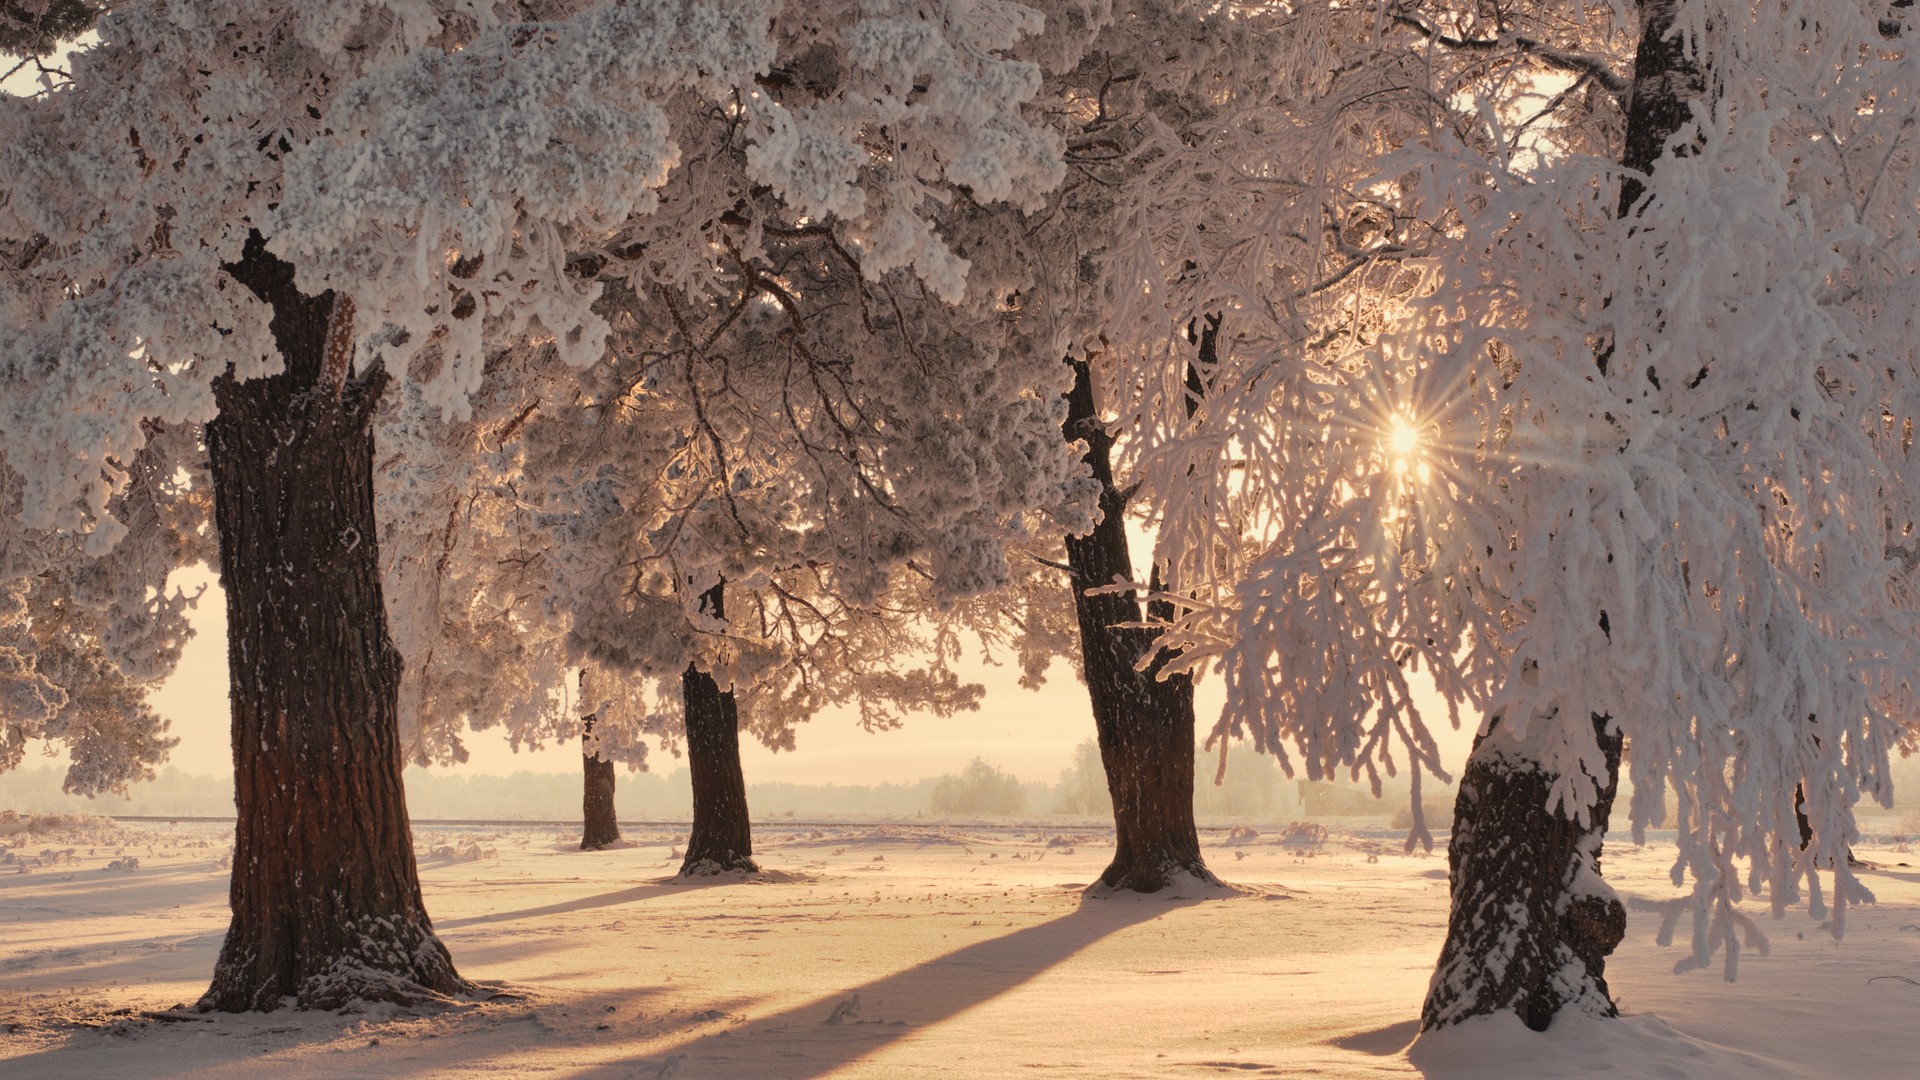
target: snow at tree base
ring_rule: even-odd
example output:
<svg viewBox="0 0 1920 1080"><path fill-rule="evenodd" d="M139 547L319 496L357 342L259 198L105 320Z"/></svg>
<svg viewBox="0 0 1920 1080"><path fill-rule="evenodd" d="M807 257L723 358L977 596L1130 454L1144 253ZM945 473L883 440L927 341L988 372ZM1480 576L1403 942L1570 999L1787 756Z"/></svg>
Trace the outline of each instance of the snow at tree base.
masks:
<svg viewBox="0 0 1920 1080"><path fill-rule="evenodd" d="M177 667L201 602L173 574L216 567L227 617L234 826L0 815L1 1066L34 1076L258 1071L370 1075L555 1070L586 1075L997 1075L1032 1066L1087 1074L1891 1076L1920 961L1920 898L1894 818L1896 757L1920 745L1920 476L1912 466L1920 407L1920 16L1906 0L959 0L0 0L0 718L0 772L44 745L82 796L136 793L178 743L149 698ZM797 824L750 808L741 742L806 755L804 724L845 709L876 734L995 706L967 673L984 658L1091 720L1075 808L1103 825ZM578 741L583 829L414 827L403 769L454 769L498 736L518 750ZM1294 818L1202 827L1195 810L1248 747L1304 782ZM617 775L682 758L692 774L686 827L622 819ZM983 741L927 810L1031 814ZM1404 801L1400 839L1307 798L1331 781ZM140 928L142 904L171 903L165 935ZM1433 693L1471 752L1451 761Z"/></svg>
<svg viewBox="0 0 1920 1080"><path fill-rule="evenodd" d="M1096 825L762 825L754 857L777 876L723 884L676 878L687 824L623 823L629 848L581 853L574 826L416 825L422 882L439 931L468 977L510 995L451 1008L149 1018L199 994L226 925L224 825L143 823L35 832L23 851L76 848L76 858L18 873L0 857L0 902L8 913L0 950L0 1075L65 1080L161 1077L479 1077L555 1075L601 1078L982 1078L1035 1074L1101 1080L1236 1076L1482 1080L1489 1077L1774 1080L1907 1077L1912 1070L1913 971L1920 940L1919 861L1873 829L1860 847L1879 903L1860 910L1841 945L1799 917L1775 930L1772 955L1743 964L1739 982L1670 971L1683 949L1658 944L1659 927L1688 901L1667 877L1671 840L1609 846L1608 878L1629 905L1628 934L1607 964L1624 1016L1606 1021L1570 1013L1541 1035L1508 1013L1415 1036L1449 901L1444 856L1405 850L1383 816L1338 820L1317 845L1260 822L1253 838L1203 826L1203 856L1241 891L1229 896L1083 900L1111 855L1112 829ZM131 856L138 870L104 869Z"/></svg>

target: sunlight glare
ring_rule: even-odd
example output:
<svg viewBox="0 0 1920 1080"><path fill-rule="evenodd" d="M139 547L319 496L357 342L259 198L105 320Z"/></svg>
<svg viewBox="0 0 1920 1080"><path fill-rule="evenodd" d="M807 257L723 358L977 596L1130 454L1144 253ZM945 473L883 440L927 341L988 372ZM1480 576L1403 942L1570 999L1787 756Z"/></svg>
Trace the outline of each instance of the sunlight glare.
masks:
<svg viewBox="0 0 1920 1080"><path fill-rule="evenodd" d="M1382 437L1382 446L1392 473L1404 480L1417 483L1426 483L1431 475L1431 469L1425 458L1421 425L1407 413L1396 411L1387 422Z"/></svg>
<svg viewBox="0 0 1920 1080"><path fill-rule="evenodd" d="M1388 437L1389 450L1397 458L1405 459L1413 457L1419 450L1419 432L1412 422L1404 416L1396 416L1391 422Z"/></svg>

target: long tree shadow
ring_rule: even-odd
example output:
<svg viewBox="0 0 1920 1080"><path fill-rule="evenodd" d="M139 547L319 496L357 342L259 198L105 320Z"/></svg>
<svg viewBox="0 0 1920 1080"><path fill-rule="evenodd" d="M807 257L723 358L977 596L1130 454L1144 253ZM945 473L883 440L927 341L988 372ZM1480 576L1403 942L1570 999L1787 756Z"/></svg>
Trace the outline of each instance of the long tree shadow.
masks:
<svg viewBox="0 0 1920 1080"><path fill-rule="evenodd" d="M650 1068L674 1072L683 1064L702 1075L752 1076L759 1080L807 1080L823 1076L884 1049L915 1032L954 1017L1017 988L1111 934L1199 900L1127 899L1084 900L1073 912L997 938L967 946L880 979L834 991L778 1013L696 1038L643 1058L625 1058L581 1071L577 1076L645 1076Z"/></svg>
<svg viewBox="0 0 1920 1080"><path fill-rule="evenodd" d="M753 1012L761 999L752 994L715 996L705 1011L663 1010L653 1004L664 988L630 986L579 1004L625 1017L653 1016L646 1032L635 1032L646 1054L605 1046L614 1056L584 1066L569 1076L737 1075L776 1080L820 1078L1017 988L1112 934L1198 900L1127 899L1082 901L1075 910L1034 926L958 949L885 977L829 990L802 1004L740 1023L728 1019ZM151 1022L122 1010L104 1015L38 1019L38 1025L71 1032L44 1050L3 1059L3 1075L182 1075L203 1070L211 1063L229 1063L316 1044L347 1045L349 1017L332 1014L217 1014L134 1033L172 1045L192 1045L196 1049L175 1068L143 1058L136 1073L70 1055L110 1035L116 1024L151 1029ZM381 1060L382 1076L435 1076L467 1063L497 1069L515 1060L515 1051L494 1037L467 1042L400 1042L393 1048L407 1057ZM428 1033L527 1028L527 1038L542 1039L556 1005L537 1001L518 1004L462 1006L443 1014L430 1009L406 1023ZM652 884L495 916L495 921L619 904L708 883ZM367 1050L356 1037L353 1052Z"/></svg>
<svg viewBox="0 0 1920 1080"><path fill-rule="evenodd" d="M1417 1017L1394 1023L1375 1029L1338 1036L1328 1040L1329 1044L1348 1050L1379 1057L1396 1057L1404 1054L1420 1034L1420 1021Z"/></svg>
<svg viewBox="0 0 1920 1080"><path fill-rule="evenodd" d="M616 891L507 912L500 912L443 921L435 920L435 930L448 930L477 925L485 925L560 914L637 902L660 896L725 885L738 885L741 879L728 877L670 879Z"/></svg>
<svg viewBox="0 0 1920 1080"><path fill-rule="evenodd" d="M1880 877L1909 883L1920 882L1920 873L1908 868L1906 862L1891 865L1869 863L1855 868L1855 872L1863 878Z"/></svg>
<svg viewBox="0 0 1920 1080"><path fill-rule="evenodd" d="M61 922L80 916L112 916L125 910L130 904L140 910L163 910L186 904L226 902L229 873L210 861L125 872L104 870L96 866L52 869L17 877L10 874L0 885L0 904L9 909L9 922L18 919L26 923Z"/></svg>
<svg viewBox="0 0 1920 1080"><path fill-rule="evenodd" d="M46 1044L28 1053L0 1039L0 1077L42 1080L107 1080L114 1077L195 1080L208 1074L286 1076L520 1075L501 1063L529 1044L554 1045L548 1023L557 1010L552 1002L511 997L491 1002L483 986L474 996L449 1005L428 1005L383 1016L348 1012L197 1013L181 1008L151 1011L76 1001L67 993L37 993L14 1002L0 994L0 1030ZM662 987L628 987L592 996L587 1005L632 1017L653 1017L648 1033L673 1032L712 1023L707 1014L657 1006ZM755 998L717 999L723 1009L750 1009ZM552 1073L550 1064L531 1071Z"/></svg>

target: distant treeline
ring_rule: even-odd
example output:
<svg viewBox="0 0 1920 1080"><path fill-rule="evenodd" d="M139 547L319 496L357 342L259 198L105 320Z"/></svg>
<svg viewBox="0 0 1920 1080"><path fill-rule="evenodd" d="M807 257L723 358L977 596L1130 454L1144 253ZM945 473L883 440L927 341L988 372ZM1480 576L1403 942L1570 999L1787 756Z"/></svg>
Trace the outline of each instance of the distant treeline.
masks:
<svg viewBox="0 0 1920 1080"><path fill-rule="evenodd" d="M898 820L920 818L963 820L1002 817L1055 817L1100 823L1112 815L1095 744L1083 742L1055 784L1026 782L980 758L955 773L908 782L867 785L749 784L749 804L757 820ZM1273 760L1238 745L1231 752L1223 784L1213 784L1217 757L1201 752L1196 771L1196 815L1213 823L1280 822L1378 816L1401 828L1411 823L1404 780L1392 781L1377 801L1363 785L1288 780ZM76 813L170 817L230 817L233 813L231 778L187 773L172 767L163 768L154 780L133 787L130 798L108 795L91 799L62 793L63 762L0 773L0 808L27 813ZM580 817L580 778L557 773L469 774L410 768L405 772L409 809L415 819L572 821ZM684 768L665 773L620 773L616 803L622 820L686 821L691 817L690 784ZM1425 795L1429 827L1441 832L1451 825L1453 791L1429 780ZM1920 788L1920 757L1894 763L1901 794ZM1910 820L1906 831L1920 831L1905 799L1894 814ZM1670 794L1666 828L1673 826Z"/></svg>
<svg viewBox="0 0 1920 1080"><path fill-rule="evenodd" d="M906 782L885 782L872 785L749 783L749 804L756 819L770 821L783 818L899 820L921 817L959 820L1004 817L1051 817L1103 821L1112 815L1096 745L1082 743L1054 783L1027 782L979 757L958 772ZM1288 821L1311 817L1390 816L1404 809L1404 783L1377 801L1361 786L1298 782L1286 778L1272 759L1241 745L1231 751L1223 782L1216 785L1217 756L1199 752L1195 796L1197 817L1212 821ZM409 812L416 819L483 819L574 820L581 814L581 781L577 775L525 771L496 775L409 768L405 775ZM90 799L61 793L64 766L49 765L0 773L0 807L27 812L78 812L114 815L221 817L233 814L231 779L163 768L154 780L133 786L129 799L110 795ZM669 772L619 773L616 802L622 820L687 820L691 813L690 783L684 768ZM1451 801L1451 793L1431 784L1429 795Z"/></svg>

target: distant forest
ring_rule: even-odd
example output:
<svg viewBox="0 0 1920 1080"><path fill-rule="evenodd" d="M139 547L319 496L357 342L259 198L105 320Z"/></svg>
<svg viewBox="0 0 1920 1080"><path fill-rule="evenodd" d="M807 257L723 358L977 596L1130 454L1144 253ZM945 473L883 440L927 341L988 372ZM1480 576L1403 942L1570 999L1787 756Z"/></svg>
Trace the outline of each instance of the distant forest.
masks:
<svg viewBox="0 0 1920 1080"><path fill-rule="evenodd" d="M960 771L909 782L867 785L748 783L749 803L759 820L799 819L856 820L1039 818L1105 821L1111 812L1094 743L1082 743L1055 783L1025 782L979 757ZM1212 783L1217 757L1201 751L1196 762L1195 810L1199 820L1213 824L1371 817L1405 828L1410 818L1405 780L1389 780L1376 801L1363 785L1287 779L1273 760L1236 745L1223 783ZM463 774L409 767L405 775L409 808L414 819L574 821L581 816L581 778L561 773ZM162 768L153 780L133 786L127 799L108 794L93 798L62 793L65 764L49 764L0 773L0 809L141 816L224 817L234 813L229 779ZM621 821L682 821L691 817L690 775L678 765L667 772L620 773L616 798ZM1429 782L1423 798L1430 827L1439 832L1450 826L1454 790ZM1895 762L1897 791L1920 791L1920 757ZM1905 798L1895 811L1904 832L1920 832L1920 815ZM1666 828L1672 825L1672 801L1669 795ZM1877 809L1863 804L1862 815L1873 815Z"/></svg>
<svg viewBox="0 0 1920 1080"><path fill-rule="evenodd" d="M923 817L960 820L1006 817L1110 818L1111 810L1095 744L1081 743L1054 783L1025 782L979 757L958 772L906 782L865 785L749 783L749 802L757 818L904 819ZM1287 779L1273 761L1240 745L1232 751L1224 783L1214 785L1215 755L1202 752L1197 760L1195 809L1201 819L1217 821L1289 821L1310 816L1405 815L1405 786L1389 790L1378 803L1362 787L1301 783ZM507 775L455 773L410 767L405 774L409 811L415 819L480 819L575 820L581 815L581 778L576 775L522 771ZM134 785L126 799L110 794L92 798L63 794L64 762L0 773L0 807L29 812L83 812L115 815L219 817L233 814L230 780L166 767L151 781ZM622 820L685 820L692 814L688 771L678 766L667 772L620 773L616 798Z"/></svg>

